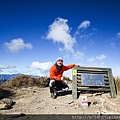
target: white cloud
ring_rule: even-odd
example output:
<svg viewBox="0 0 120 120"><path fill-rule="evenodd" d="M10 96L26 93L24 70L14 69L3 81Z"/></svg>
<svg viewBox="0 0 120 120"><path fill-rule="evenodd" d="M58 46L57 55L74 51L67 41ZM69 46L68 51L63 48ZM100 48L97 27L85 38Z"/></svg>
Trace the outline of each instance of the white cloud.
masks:
<svg viewBox="0 0 120 120"><path fill-rule="evenodd" d="M104 62L101 62L100 65L100 67L105 67Z"/></svg>
<svg viewBox="0 0 120 120"><path fill-rule="evenodd" d="M5 42L4 44L5 48L7 48L10 52L14 53L18 52L23 49L28 48L28 49L32 49L32 45L29 43L24 43L23 39L21 38L17 38L19 39L14 39L9 42Z"/></svg>
<svg viewBox="0 0 120 120"><path fill-rule="evenodd" d="M89 27L90 26L90 21L86 20L82 22L78 27L78 28L75 33L74 36L77 40L78 37L78 39L85 40L89 39L90 41L90 37L94 35L95 33L96 35L97 30L98 29L94 28ZM89 28L88 30L88 26Z"/></svg>
<svg viewBox="0 0 120 120"><path fill-rule="evenodd" d="M4 72L3 69L6 71L8 69L12 69L17 67L14 65L1 65L0 63L0 73Z"/></svg>
<svg viewBox="0 0 120 120"><path fill-rule="evenodd" d="M113 76L118 77L120 77L120 74L119 70L120 72L120 67L114 67L112 68ZM119 65L118 64L118 66L119 66Z"/></svg>
<svg viewBox="0 0 120 120"><path fill-rule="evenodd" d="M118 32L117 35L118 38L120 38L120 32Z"/></svg>
<svg viewBox="0 0 120 120"><path fill-rule="evenodd" d="M94 63L90 65L96 67L101 67L101 68L105 67L104 62L92 62Z"/></svg>
<svg viewBox="0 0 120 120"><path fill-rule="evenodd" d="M7 71L11 74L16 74L14 73L18 74L16 73L22 73L20 71L16 70L9 70L11 71Z"/></svg>
<svg viewBox="0 0 120 120"><path fill-rule="evenodd" d="M111 42L110 45L111 47L115 49L116 47L115 43Z"/></svg>
<svg viewBox="0 0 120 120"><path fill-rule="evenodd" d="M87 46L84 46L83 49L86 50L87 48Z"/></svg>
<svg viewBox="0 0 120 120"><path fill-rule="evenodd" d="M50 68L53 64L52 62L43 62L41 63L37 61L34 61L34 63L33 61L29 67L28 73L30 74L42 76L49 76L49 72Z"/></svg>
<svg viewBox="0 0 120 120"><path fill-rule="evenodd" d="M50 62L47 62L41 63L37 61L33 61L35 62L31 62L33 63L29 66L30 70L37 69L35 70L40 70L44 72L48 71L52 65L54 63Z"/></svg>
<svg viewBox="0 0 120 120"><path fill-rule="evenodd" d="M107 57L103 54L101 54L95 57L91 57L87 59L87 62L95 62L97 60L102 60L106 58ZM102 66L102 65L101 64L101 66Z"/></svg>
<svg viewBox="0 0 120 120"><path fill-rule="evenodd" d="M87 29L90 25L90 21L84 20L86 21L84 21L79 25L78 29Z"/></svg>
<svg viewBox="0 0 120 120"><path fill-rule="evenodd" d="M3 72L0 68L0 73Z"/></svg>
<svg viewBox="0 0 120 120"><path fill-rule="evenodd" d="M95 60L96 59L92 57L87 60L89 62L94 62Z"/></svg>
<svg viewBox="0 0 120 120"><path fill-rule="evenodd" d="M82 59L86 56L85 55L83 52L79 51L77 51L77 52L73 54L73 58L76 59L77 59L84 60Z"/></svg>
<svg viewBox="0 0 120 120"><path fill-rule="evenodd" d="M72 81L72 76L71 72L72 74L72 69L69 70L64 72L63 75L64 76L69 77Z"/></svg>
<svg viewBox="0 0 120 120"><path fill-rule="evenodd" d="M73 47L76 42L75 38L70 35L70 29L67 23L69 21L67 19L59 18L58 18L49 26L48 35L47 33L46 39L54 40L52 41L55 42L63 44L64 46L63 50L70 51L70 52L74 52ZM61 51L61 48L60 49Z"/></svg>
<svg viewBox="0 0 120 120"><path fill-rule="evenodd" d="M89 38L91 37L89 36L91 36L95 33L86 33L88 32L80 34L79 33L79 38L83 40L84 39L85 40ZM77 33L75 36L76 38ZM78 31L77 30L77 32L78 32Z"/></svg>
<svg viewBox="0 0 120 120"><path fill-rule="evenodd" d="M106 58L107 57L103 54L102 54L98 56L96 56L96 59L101 60Z"/></svg>
<svg viewBox="0 0 120 120"><path fill-rule="evenodd" d="M15 65L1 65L0 63L0 69L7 69L16 68Z"/></svg>

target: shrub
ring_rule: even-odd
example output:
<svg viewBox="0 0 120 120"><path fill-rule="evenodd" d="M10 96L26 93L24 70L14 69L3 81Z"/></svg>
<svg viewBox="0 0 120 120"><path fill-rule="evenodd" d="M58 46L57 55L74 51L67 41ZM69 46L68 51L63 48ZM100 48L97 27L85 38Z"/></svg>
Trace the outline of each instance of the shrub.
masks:
<svg viewBox="0 0 120 120"><path fill-rule="evenodd" d="M72 83L72 81L69 77L65 77L64 75L64 80L68 85L68 83Z"/></svg>
<svg viewBox="0 0 120 120"><path fill-rule="evenodd" d="M13 94L12 91L6 89L0 88L0 99L2 99L6 97L6 98L12 95Z"/></svg>
<svg viewBox="0 0 120 120"><path fill-rule="evenodd" d="M47 77L34 78L30 76L26 75L23 74L23 75L18 76L12 79L1 85L3 88L16 89L24 87L31 87L35 86L42 87L48 87L49 86L48 79ZM64 77L65 82L69 83L70 82L72 81L67 77Z"/></svg>
<svg viewBox="0 0 120 120"><path fill-rule="evenodd" d="M117 86L117 91L120 91L120 78L118 76L115 80L116 88Z"/></svg>
<svg viewBox="0 0 120 120"><path fill-rule="evenodd" d="M22 75L18 76L8 81L1 86L4 86L4 88L8 88L15 89L15 88L18 89L16 88L27 87L37 86L40 87L47 87L48 86L47 77L33 78L27 75Z"/></svg>

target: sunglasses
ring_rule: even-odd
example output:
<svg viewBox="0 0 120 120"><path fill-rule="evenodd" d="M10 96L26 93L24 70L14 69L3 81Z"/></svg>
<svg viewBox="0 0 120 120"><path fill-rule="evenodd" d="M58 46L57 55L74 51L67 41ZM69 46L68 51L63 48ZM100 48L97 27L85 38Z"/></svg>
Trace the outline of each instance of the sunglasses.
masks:
<svg viewBox="0 0 120 120"><path fill-rule="evenodd" d="M63 60L58 60L59 62L63 62Z"/></svg>

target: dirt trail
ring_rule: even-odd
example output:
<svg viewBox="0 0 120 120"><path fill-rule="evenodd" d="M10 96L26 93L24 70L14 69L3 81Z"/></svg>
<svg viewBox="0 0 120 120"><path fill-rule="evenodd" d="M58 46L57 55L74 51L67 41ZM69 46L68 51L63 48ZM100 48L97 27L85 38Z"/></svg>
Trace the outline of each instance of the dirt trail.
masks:
<svg viewBox="0 0 120 120"><path fill-rule="evenodd" d="M111 114L120 113L120 109L119 111L120 105L120 96L117 96L117 98L113 99L112 100L109 94L109 93L104 94L95 96L94 94L91 98L89 95L88 100L88 102L91 103L89 107L87 108L82 108L79 104L79 99L75 100L72 99L71 83L70 85L69 83L70 89L66 94L65 92L58 96L57 99L53 99L50 97L49 88L50 87L42 88L34 87L24 88L17 90L16 91L16 96L11 99L15 102L15 105L13 105L13 108L8 110L0 110L0 113L3 114L22 114L20 113L29 114Z"/></svg>

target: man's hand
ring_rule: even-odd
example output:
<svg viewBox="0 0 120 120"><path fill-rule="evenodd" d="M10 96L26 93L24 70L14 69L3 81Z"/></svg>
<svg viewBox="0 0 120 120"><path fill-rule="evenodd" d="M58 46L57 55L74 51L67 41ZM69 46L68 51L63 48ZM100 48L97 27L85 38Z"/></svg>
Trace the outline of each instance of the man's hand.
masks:
<svg viewBox="0 0 120 120"><path fill-rule="evenodd" d="M65 80L64 79L63 75L61 78L61 81Z"/></svg>

